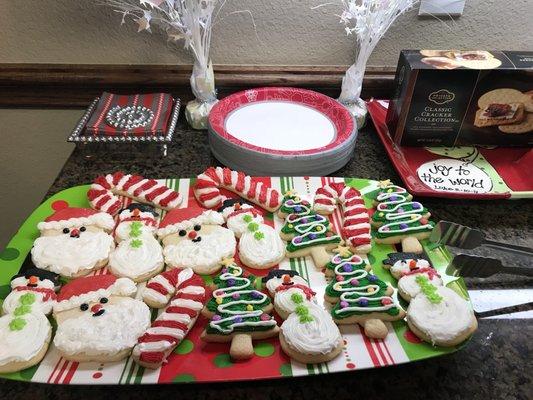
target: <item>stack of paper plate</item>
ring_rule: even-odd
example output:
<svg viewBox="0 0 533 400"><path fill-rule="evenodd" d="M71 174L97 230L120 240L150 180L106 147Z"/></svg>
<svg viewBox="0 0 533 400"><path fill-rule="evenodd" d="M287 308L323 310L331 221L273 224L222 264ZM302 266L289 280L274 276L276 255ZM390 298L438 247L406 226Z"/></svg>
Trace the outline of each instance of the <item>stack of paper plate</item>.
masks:
<svg viewBox="0 0 533 400"><path fill-rule="evenodd" d="M296 88L276 88L270 87L247 90L228 96L215 105L209 114L209 139L212 152L221 163L233 169L241 170L251 175L290 176L310 175L321 176L329 174L343 167L352 156L357 134L354 120L346 108L333 99L317 92Z"/></svg>

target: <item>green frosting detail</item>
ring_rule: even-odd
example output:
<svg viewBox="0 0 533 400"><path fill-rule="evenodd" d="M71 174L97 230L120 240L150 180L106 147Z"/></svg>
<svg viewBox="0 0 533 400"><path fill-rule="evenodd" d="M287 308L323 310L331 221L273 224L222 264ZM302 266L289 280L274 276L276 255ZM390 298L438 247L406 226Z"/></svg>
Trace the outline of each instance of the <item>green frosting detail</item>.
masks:
<svg viewBox="0 0 533 400"><path fill-rule="evenodd" d="M259 231L258 231L254 233L254 237L256 240L260 240L264 238L264 233Z"/></svg>
<svg viewBox="0 0 533 400"><path fill-rule="evenodd" d="M307 307L301 304L299 304L295 309L295 311L299 318L300 323L307 323L313 321L313 318L309 315L309 311Z"/></svg>
<svg viewBox="0 0 533 400"><path fill-rule="evenodd" d="M142 233L142 228L143 224L142 223L138 221L135 221L130 224L130 234L129 232L130 237L139 237Z"/></svg>
<svg viewBox="0 0 533 400"><path fill-rule="evenodd" d="M138 239L133 239L132 241L131 239L130 246L133 248L137 248L141 247L143 243L142 240Z"/></svg>
<svg viewBox="0 0 533 400"><path fill-rule="evenodd" d="M27 305L20 305L14 310L13 315L17 316L21 316L23 315L31 312L31 306Z"/></svg>
<svg viewBox="0 0 533 400"><path fill-rule="evenodd" d="M26 321L24 319L20 318L14 318L9 324L9 329L12 331L19 331L23 329L26 325Z"/></svg>
<svg viewBox="0 0 533 400"><path fill-rule="evenodd" d="M296 304L300 304L303 303L303 296L299 293L293 293L291 296L291 300Z"/></svg>
<svg viewBox="0 0 533 400"><path fill-rule="evenodd" d="M243 217L244 222L249 223L253 220L252 216L248 214L245 214Z"/></svg>
<svg viewBox="0 0 533 400"><path fill-rule="evenodd" d="M249 224L248 225L247 227L250 232L254 232L258 230L259 229L259 225L260 224L253 222Z"/></svg>
<svg viewBox="0 0 533 400"><path fill-rule="evenodd" d="M36 297L34 293L26 293L19 297L19 303L22 305L30 305L34 303L36 299Z"/></svg>
<svg viewBox="0 0 533 400"><path fill-rule="evenodd" d="M431 303L435 304L439 304L443 300L442 296L439 295L437 291L437 287L431 284L426 275L420 274L414 279L420 286L423 293Z"/></svg>

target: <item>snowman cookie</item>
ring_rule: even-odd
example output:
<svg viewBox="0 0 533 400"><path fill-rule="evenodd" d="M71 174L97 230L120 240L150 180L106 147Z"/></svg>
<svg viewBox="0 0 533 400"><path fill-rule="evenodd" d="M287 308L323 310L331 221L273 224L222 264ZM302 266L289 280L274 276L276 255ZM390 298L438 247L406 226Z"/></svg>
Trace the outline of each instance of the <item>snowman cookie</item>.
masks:
<svg viewBox="0 0 533 400"><path fill-rule="evenodd" d="M234 256L236 246L236 240L232 231L221 226L225 222L222 214L212 210L193 212L189 209L177 209L168 213L160 225L157 233L163 244L163 255L168 268L192 268L197 274L212 274L220 270L221 266L220 261L225 258Z"/></svg>
<svg viewBox="0 0 533 400"><path fill-rule="evenodd" d="M412 332L421 339L433 345L448 347L458 345L472 335L477 328L477 321L469 303L453 290L446 287L433 285L425 275L419 274L415 279L421 290L411 301L407 310L407 322Z"/></svg>
<svg viewBox="0 0 533 400"><path fill-rule="evenodd" d="M264 223L261 213L252 206L241 201L232 199L224 201L221 211L226 221L227 227L233 231L238 238L240 238L238 246L240 259L243 264L249 267L259 269L266 269L278 264L285 256L285 245L274 228Z"/></svg>
<svg viewBox="0 0 533 400"><path fill-rule="evenodd" d="M314 363L327 362L338 356L342 349L343 341L339 329L328 312L316 303L315 294L309 287L304 279L299 276L284 270L276 270L271 272L267 278L266 285L270 293L274 298L274 306L279 315L285 320L280 327L280 343L284 352L292 358L303 363Z"/></svg>
<svg viewBox="0 0 533 400"><path fill-rule="evenodd" d="M100 268L107 264L110 252L114 249L114 241L110 233L114 226L113 218L109 214L85 208L76 208L66 207L58 210L44 221L39 223L38 226L41 236L35 240L31 253L33 263L39 268L51 271L70 278L87 275L92 271Z"/></svg>
<svg viewBox="0 0 533 400"><path fill-rule="evenodd" d="M118 278L112 275L98 275L76 279L63 286L58 295L57 302L54 306L54 316L58 325L53 344L65 359L81 362L86 361L109 362L118 361L128 356L140 337L150 325L150 310L144 302L132 298L137 289L135 284L130 278Z"/></svg>
<svg viewBox="0 0 533 400"><path fill-rule="evenodd" d="M11 282L12 290L3 303L3 310L5 315L0 318L0 373L8 373L18 371L38 364L46 354L51 339L52 329L46 316L51 310L56 297L55 292L58 282L59 275L35 268L31 268L24 273L15 276Z"/></svg>
<svg viewBox="0 0 533 400"><path fill-rule="evenodd" d="M126 277L138 282L145 281L160 272L164 267L163 250L159 242L154 236L157 226L156 218L158 215L151 206L134 203L124 210L120 212L118 225L115 230L115 239L119 244L111 253L109 257L109 268L114 275L118 277Z"/></svg>
<svg viewBox="0 0 533 400"><path fill-rule="evenodd" d="M413 253L390 253L388 259L384 261L384 267L389 269L394 278L398 279L398 291L400 295L404 300L409 301L418 294L420 293L420 286L416 281L417 276L421 275L425 275L434 286L442 286L443 282L437 271L433 268L427 260Z"/></svg>

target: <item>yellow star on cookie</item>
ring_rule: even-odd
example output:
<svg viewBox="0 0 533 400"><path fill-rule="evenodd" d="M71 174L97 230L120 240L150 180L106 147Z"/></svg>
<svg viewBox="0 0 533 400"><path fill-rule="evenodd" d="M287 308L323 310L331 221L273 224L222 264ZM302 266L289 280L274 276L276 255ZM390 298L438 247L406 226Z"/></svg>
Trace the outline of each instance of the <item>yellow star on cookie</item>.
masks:
<svg viewBox="0 0 533 400"><path fill-rule="evenodd" d="M352 254L348 246L339 246L334 249L333 248L333 252L337 253L342 257L350 257Z"/></svg>
<svg viewBox="0 0 533 400"><path fill-rule="evenodd" d="M284 197L292 197L297 196L297 192L293 189L289 190L284 193Z"/></svg>
<svg viewBox="0 0 533 400"><path fill-rule="evenodd" d="M235 264L234 258L228 257L221 259L220 263L223 267L227 267L231 266Z"/></svg>
<svg viewBox="0 0 533 400"><path fill-rule="evenodd" d="M392 184L390 179L386 179L388 180L379 181L378 186L381 188L385 188L391 185Z"/></svg>

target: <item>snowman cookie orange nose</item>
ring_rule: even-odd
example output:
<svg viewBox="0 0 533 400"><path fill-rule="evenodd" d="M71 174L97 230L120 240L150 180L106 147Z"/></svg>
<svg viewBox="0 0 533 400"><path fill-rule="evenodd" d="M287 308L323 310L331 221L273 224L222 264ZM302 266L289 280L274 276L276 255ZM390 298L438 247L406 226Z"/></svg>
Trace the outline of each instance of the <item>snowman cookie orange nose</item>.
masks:
<svg viewBox="0 0 533 400"><path fill-rule="evenodd" d="M35 287L38 283L39 278L37 276L33 276L33 275L28 278L28 284L30 285L34 285Z"/></svg>
<svg viewBox="0 0 533 400"><path fill-rule="evenodd" d="M133 217L139 217L140 212L139 209L135 208L137 209L134 209L132 213L133 215Z"/></svg>
<svg viewBox="0 0 533 400"><path fill-rule="evenodd" d="M282 277L282 281L283 285L292 285L293 283L290 276L291 275L285 274Z"/></svg>

